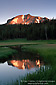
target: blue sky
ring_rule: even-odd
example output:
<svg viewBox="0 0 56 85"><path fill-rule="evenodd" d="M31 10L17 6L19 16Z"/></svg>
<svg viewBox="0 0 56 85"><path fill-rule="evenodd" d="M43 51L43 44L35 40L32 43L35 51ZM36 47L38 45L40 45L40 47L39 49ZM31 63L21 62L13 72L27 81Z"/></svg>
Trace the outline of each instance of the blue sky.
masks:
<svg viewBox="0 0 56 85"><path fill-rule="evenodd" d="M6 22L7 22L7 20L15 16L20 15L25 15L29 13L30 14L36 16L34 15L43 17L54 18L52 17L56 18L56 0L0 0L0 24L2 24Z"/></svg>

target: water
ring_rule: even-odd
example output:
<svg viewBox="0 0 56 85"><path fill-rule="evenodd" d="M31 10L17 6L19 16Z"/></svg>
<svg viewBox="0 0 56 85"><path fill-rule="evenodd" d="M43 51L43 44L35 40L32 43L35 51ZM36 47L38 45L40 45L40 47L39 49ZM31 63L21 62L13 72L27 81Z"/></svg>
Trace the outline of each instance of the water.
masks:
<svg viewBox="0 0 56 85"><path fill-rule="evenodd" d="M23 53L21 52L19 53L15 55L14 55L5 61L6 60L1 61L0 64L0 85L6 85L6 83L9 83L13 81L19 80L20 81L22 77L26 76L28 73L32 73L36 71L37 70L39 70L40 66L44 64L42 61L41 63L41 61L37 55L30 54L28 53Z"/></svg>

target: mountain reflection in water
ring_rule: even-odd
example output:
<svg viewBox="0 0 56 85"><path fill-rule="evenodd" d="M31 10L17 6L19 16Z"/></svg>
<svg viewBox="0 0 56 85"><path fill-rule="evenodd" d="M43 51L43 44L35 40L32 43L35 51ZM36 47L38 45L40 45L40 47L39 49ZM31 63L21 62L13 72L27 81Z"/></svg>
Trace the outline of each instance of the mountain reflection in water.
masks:
<svg viewBox="0 0 56 85"><path fill-rule="evenodd" d="M29 53L25 52L18 52L18 53L11 56L8 56L8 59L0 59L0 82L1 80L0 85L7 85L7 82L11 82L17 80L18 78L19 82L20 82L22 78L26 76L27 74L35 72L39 70L39 66L40 67L44 66L44 62L39 58L41 57L36 54ZM11 85L11 84L10 83L10 85Z"/></svg>
<svg viewBox="0 0 56 85"><path fill-rule="evenodd" d="M19 69L30 69L38 66L39 68L40 66L40 60L32 61L28 59L23 60L25 59L21 60L12 60L8 61L8 65L11 65L18 68Z"/></svg>

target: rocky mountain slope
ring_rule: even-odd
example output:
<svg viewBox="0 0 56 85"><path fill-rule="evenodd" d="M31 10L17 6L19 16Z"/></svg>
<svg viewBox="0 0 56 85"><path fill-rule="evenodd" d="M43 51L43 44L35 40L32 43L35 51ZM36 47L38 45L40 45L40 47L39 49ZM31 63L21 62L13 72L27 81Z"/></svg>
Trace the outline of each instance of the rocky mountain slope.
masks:
<svg viewBox="0 0 56 85"><path fill-rule="evenodd" d="M29 14L25 15L19 15L13 18L8 20L7 23L8 24L27 24L36 23L40 23L41 21L41 23L46 20L48 20L48 18L44 17L44 18L37 16L33 16Z"/></svg>

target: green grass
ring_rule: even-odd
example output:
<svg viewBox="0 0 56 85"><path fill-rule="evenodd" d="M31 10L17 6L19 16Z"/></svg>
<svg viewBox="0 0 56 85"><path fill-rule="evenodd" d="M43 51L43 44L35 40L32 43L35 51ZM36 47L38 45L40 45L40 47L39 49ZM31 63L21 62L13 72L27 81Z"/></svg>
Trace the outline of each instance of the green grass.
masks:
<svg viewBox="0 0 56 85"><path fill-rule="evenodd" d="M36 53L42 58L44 62L52 66L52 69L48 69L50 70L46 69L48 70L41 72L41 70L38 72L36 72L32 74L27 75L27 77L23 79L28 81L29 80L55 80L56 82L56 40L33 40L19 39L14 39L12 40L8 40L0 41L0 57L3 56L5 57L6 55L8 58L8 55L13 53L14 52L16 51L9 48L1 48L1 46L8 46L19 45L23 45L22 48L23 51L28 51L29 52ZM14 83L19 83L17 81ZM26 85L28 84L24 84L25 85ZM22 82L22 85L23 85L23 84Z"/></svg>
<svg viewBox="0 0 56 85"><path fill-rule="evenodd" d="M28 40L23 38L19 39L21 38L17 39L13 39L7 40L1 40L0 42L0 46L6 46L19 45L24 45L37 44L56 44L56 40Z"/></svg>
<svg viewBox="0 0 56 85"><path fill-rule="evenodd" d="M56 81L56 44L40 44L38 45L37 45L23 46L22 49L24 51L28 51L29 53L29 51L33 53L38 53L39 56L43 59L45 63L49 64L52 68L53 69L49 69L48 71L48 68L45 72L44 69L42 73L41 70L41 68L39 72L36 72L32 74L27 75L26 79L25 77L24 80L28 81L29 80L52 80ZM48 83L48 85L54 85L54 83L52 84L53 83ZM28 85L26 82L24 85ZM22 82L21 84L23 84ZM56 85L56 82L55 83Z"/></svg>
<svg viewBox="0 0 56 85"><path fill-rule="evenodd" d="M25 77L24 78L20 84L21 85L28 85L29 81L31 83L30 81L35 81L34 83L37 81L46 81L49 83L47 85L56 85L55 79L56 79L55 73L56 73L53 68L52 70L48 70L44 71L44 69L41 73L41 70L37 72L32 73L34 74L29 74ZM38 85L45 85L47 84L36 84ZM49 82L47 81L55 81L53 82L55 83ZM34 84L32 84L32 85L36 85ZM26 81L28 82L25 82ZM32 82L32 83L33 83L34 82ZM16 84L15 83L15 85L16 85ZM31 84L30 84L30 85L31 85Z"/></svg>
<svg viewBox="0 0 56 85"><path fill-rule="evenodd" d="M7 47L0 47L0 59L5 59L9 57L11 55L17 52L17 51Z"/></svg>
<svg viewBox="0 0 56 85"><path fill-rule="evenodd" d="M56 64L56 45L54 44L40 44L42 45L38 44L40 45L35 45L23 46L22 49L24 51L28 51L29 53L29 51L33 53L37 53L38 55L44 59L44 61L50 63L51 65ZM54 62L53 63L53 61L54 61Z"/></svg>

